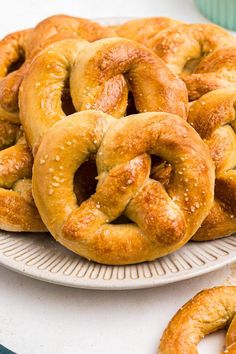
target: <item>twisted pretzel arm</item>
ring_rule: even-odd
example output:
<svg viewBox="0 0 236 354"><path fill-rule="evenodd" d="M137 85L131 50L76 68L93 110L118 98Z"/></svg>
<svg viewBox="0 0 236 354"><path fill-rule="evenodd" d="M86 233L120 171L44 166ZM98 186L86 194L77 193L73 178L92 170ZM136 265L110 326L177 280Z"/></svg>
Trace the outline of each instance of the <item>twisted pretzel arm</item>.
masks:
<svg viewBox="0 0 236 354"><path fill-rule="evenodd" d="M184 305L171 320L161 339L159 350L159 354L191 354L198 353L197 349L197 345L203 337L222 328L227 326L232 320L236 313L236 287L227 287L222 286L202 291L191 300ZM231 353L230 349L225 351Z"/></svg>
<svg viewBox="0 0 236 354"><path fill-rule="evenodd" d="M126 39L111 38L98 41L87 47L83 56L77 59L76 65L74 65L71 77L72 92L71 93L74 105L77 111L88 109L95 109L104 111L103 107L103 103L111 99L111 96L106 88L110 81L117 76L122 74L127 82L134 96L135 106L139 112L162 111L179 115L185 118L187 113L186 100L187 98L185 88L180 80L169 71L158 57L145 47ZM120 107L117 104L112 111L106 112L118 117L123 116L127 107Z"/></svg>
<svg viewBox="0 0 236 354"><path fill-rule="evenodd" d="M49 230L57 240L70 249L89 259L108 264L121 264L134 263L153 259L173 251L183 245L197 229L209 211L213 198L213 187L214 173L212 164L205 146L194 130L180 118L162 113L149 113L126 117L118 121L100 112L92 111L84 111L70 116L54 125L45 135L35 158L33 177L33 194L42 218ZM98 182L96 193L78 207L73 190L74 173L83 162L88 159L89 155L97 152ZM167 193L161 184L149 179L151 153L159 155L173 164L175 172ZM134 223L132 224L115 225L109 224L124 212Z"/></svg>

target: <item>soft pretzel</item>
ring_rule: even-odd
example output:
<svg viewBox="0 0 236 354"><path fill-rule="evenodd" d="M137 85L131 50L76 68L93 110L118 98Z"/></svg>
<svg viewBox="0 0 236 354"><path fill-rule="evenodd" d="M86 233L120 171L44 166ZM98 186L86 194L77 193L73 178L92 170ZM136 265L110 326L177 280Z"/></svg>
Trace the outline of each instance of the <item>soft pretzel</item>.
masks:
<svg viewBox="0 0 236 354"><path fill-rule="evenodd" d="M18 89L24 75L26 68L23 64L25 59L28 55L27 50L28 43L31 30L23 30L10 34L0 41L0 120L5 120L6 119L13 123L19 123L17 108L18 110Z"/></svg>
<svg viewBox="0 0 236 354"><path fill-rule="evenodd" d="M181 308L172 319L168 325L161 339L159 350L159 354L198 354L197 346L201 339L208 334L228 326L231 322L226 339L226 349L223 353L235 354L236 344L236 322L236 286L223 286L205 290L201 292L194 297Z"/></svg>
<svg viewBox="0 0 236 354"><path fill-rule="evenodd" d="M224 65L224 58L227 58L227 48L225 56L223 47L232 46L236 46L236 38L231 35L223 29L213 24L183 24L171 27L162 31L149 41L148 46L160 57L175 74L180 76L187 84L190 100L196 99L207 92L220 86L223 87L229 84L230 79L227 80L227 67L225 74L226 80L219 81L219 77L215 73L215 69L208 79L204 81L205 73L208 72L204 63L207 63L208 55L211 55L216 58L217 54L214 56L214 51L221 49L221 54L222 56L217 59L221 62L221 69ZM205 67L201 81L201 67ZM212 72L211 64L207 67L210 73ZM216 80L218 86L215 88L214 80Z"/></svg>
<svg viewBox="0 0 236 354"><path fill-rule="evenodd" d="M0 78L2 78L0 82L0 119L7 119L15 123L19 123L18 100L18 90L23 78L27 72L32 61L37 54L50 44L63 39L74 38L83 38L89 41L94 41L98 39L111 36L116 34L112 30L102 26L99 24L86 19L63 15L56 15L46 19L41 22L32 30L20 31L9 35L0 42Z"/></svg>
<svg viewBox="0 0 236 354"><path fill-rule="evenodd" d="M236 46L228 46L230 47L225 47L215 50L204 58L195 69L194 74L184 76L184 80L191 98L196 99L209 91L230 86L236 86Z"/></svg>
<svg viewBox="0 0 236 354"><path fill-rule="evenodd" d="M12 146L0 151L0 225L0 229L10 231L46 231L46 229L42 222L32 198L31 187L31 182L30 178L32 174L32 165L33 161L31 152L25 141L24 137L19 137L15 145Z"/></svg>
<svg viewBox="0 0 236 354"><path fill-rule="evenodd" d="M152 17L150 18L143 18L130 20L119 26L114 27L115 31L119 37L127 38L138 42L144 45L147 45L148 41L158 33L164 29L174 25L180 24L181 22L170 18L164 17Z"/></svg>
<svg viewBox="0 0 236 354"><path fill-rule="evenodd" d="M236 107L236 88L226 88L209 92L196 101L191 104L188 119L189 122L201 136L209 147L211 155L216 167L215 199L213 207L209 215L204 221L201 227L197 232L193 239L198 240L204 240L213 239L229 235L236 232L236 138L236 121L235 117Z"/></svg>
<svg viewBox="0 0 236 354"><path fill-rule="evenodd" d="M93 111L83 111L60 121L48 130L41 143L35 158L33 174L33 195L43 221L55 239L71 250L89 259L106 264L128 264L151 260L174 251L188 241L198 228L208 213L213 201L214 177L214 169L208 150L198 135L182 118L166 113L146 113L125 117L118 120L101 112ZM74 174L79 167L92 154L97 154L96 160L99 182L95 193L78 207L73 189ZM167 192L160 183L150 179L150 154L159 155L173 165L173 173ZM111 222L124 213L133 223L112 226Z"/></svg>
<svg viewBox="0 0 236 354"><path fill-rule="evenodd" d="M38 24L34 29L31 34L30 38L29 49L30 53L34 56L44 49L47 46L57 41L64 39L81 38L90 42L92 42L103 38L115 36L115 32L107 27L103 26L96 22L87 19L69 16L67 15L55 15L45 19Z"/></svg>
<svg viewBox="0 0 236 354"><path fill-rule="evenodd" d="M164 111L177 114L185 118L187 113L187 92L183 83L171 73L157 56L148 49L135 42L126 39L114 38L100 40L90 44L81 40L66 40L55 43L42 52L34 61L21 87L20 100L20 111L21 119L27 138L34 152L42 137L49 127L65 116L62 107L61 98L65 82L70 78L70 92L76 112L91 109L97 109L111 114L115 117L120 117L124 115L127 107L128 87L132 90L137 110L141 112L152 111Z"/></svg>
<svg viewBox="0 0 236 354"><path fill-rule="evenodd" d="M139 112L162 111L176 114L185 118L187 113L186 100L186 89L182 82L169 71L159 58L146 48L135 42L121 38L110 38L97 41L89 45L85 50L82 56L77 58L76 62L72 69L71 82L72 87L76 87L76 83L79 81L78 89L72 89L71 94L74 105L77 111L88 109L96 109L104 111L111 114L116 117L120 117L124 115L127 107L127 101L123 107L119 104L112 109L108 109L110 96L109 91L113 89L113 82L117 76L122 77L128 82L129 87L133 94L136 108Z"/></svg>

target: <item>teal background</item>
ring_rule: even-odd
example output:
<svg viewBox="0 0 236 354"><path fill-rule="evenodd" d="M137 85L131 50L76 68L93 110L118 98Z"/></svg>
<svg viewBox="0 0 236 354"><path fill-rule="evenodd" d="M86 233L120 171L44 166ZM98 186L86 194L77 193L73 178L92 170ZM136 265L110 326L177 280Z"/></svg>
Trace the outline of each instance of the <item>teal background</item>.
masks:
<svg viewBox="0 0 236 354"><path fill-rule="evenodd" d="M17 354L13 352L4 347L5 346L0 345L0 354Z"/></svg>
<svg viewBox="0 0 236 354"><path fill-rule="evenodd" d="M213 22L221 26L232 30L236 30L236 0L195 0L196 3L199 9L203 15Z"/></svg>

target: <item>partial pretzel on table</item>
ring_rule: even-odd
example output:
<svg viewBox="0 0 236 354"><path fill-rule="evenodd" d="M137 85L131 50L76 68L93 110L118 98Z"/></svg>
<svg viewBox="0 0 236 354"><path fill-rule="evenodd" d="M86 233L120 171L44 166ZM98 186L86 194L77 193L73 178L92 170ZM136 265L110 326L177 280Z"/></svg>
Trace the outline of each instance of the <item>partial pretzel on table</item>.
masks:
<svg viewBox="0 0 236 354"><path fill-rule="evenodd" d="M195 296L179 310L169 323L161 339L158 354L198 354L197 346L201 339L205 337L208 334L229 326L228 332L226 336L226 350L222 353L235 354L236 350L236 286L222 286L204 290Z"/></svg>
<svg viewBox="0 0 236 354"><path fill-rule="evenodd" d="M200 135L209 148L211 155L216 167L215 199L213 207L210 212L208 217L204 221L201 227L193 237L194 240L205 240L214 239L232 234L236 231L236 137L236 87L232 88L219 89L208 93L204 95L198 100L191 104L188 119L188 121Z"/></svg>
<svg viewBox="0 0 236 354"><path fill-rule="evenodd" d="M21 86L20 99L20 113L27 139L35 153L44 134L51 126L66 115L62 108L61 97L66 81L70 80L70 87L69 91L76 111L95 109L108 113L118 118L124 116L127 108L128 90L133 92L136 107L139 112L154 111L162 111L177 114L186 119L188 106L186 89L181 80L174 76L157 56L153 52L137 43L123 38L111 38L90 43L80 40L66 40L55 43L42 52L34 61Z"/></svg>
<svg viewBox="0 0 236 354"><path fill-rule="evenodd" d="M138 42L146 46L151 38L161 31L167 28L181 23L181 22L170 18L164 17L151 17L149 18L145 18L133 19L126 22L120 25L116 26L112 26L112 27L118 36L133 40Z"/></svg>
<svg viewBox="0 0 236 354"><path fill-rule="evenodd" d="M198 98L202 95L214 89L232 84L232 80L229 75L233 76L235 84L234 64L231 63L232 73L228 72L230 64L226 64L224 71L224 59L227 62L228 55L230 55L230 49L227 49L228 46L236 46L236 38L222 28L212 24L181 24L163 30L149 41L148 45L167 65L175 74L180 76L187 85L190 100L194 100ZM220 64L220 69L213 69L217 64L217 60ZM214 63L212 68L211 62ZM219 51L218 54L214 51ZM209 66L207 64L209 59Z"/></svg>
<svg viewBox="0 0 236 354"><path fill-rule="evenodd" d="M8 120L14 123L19 123L18 100L18 95L19 87L24 77L27 72L32 61L37 54L50 44L63 39L74 38L83 38L89 41L94 41L98 39L115 35L114 31L103 26L95 22L85 19L63 15L56 15L46 19L41 22L33 29L16 32L5 37L0 43L0 119Z"/></svg>
<svg viewBox="0 0 236 354"><path fill-rule="evenodd" d="M33 196L43 221L55 239L71 250L89 259L106 264L128 264L151 260L174 251L187 242L199 227L211 208L214 188L214 168L207 148L194 129L179 117L166 113L146 113L125 117L118 120L101 112L93 111L83 111L72 115L58 122L46 132L36 155L33 172ZM96 161L98 172L97 192L79 206L73 190L74 175L79 167L92 154L96 154ZM162 184L149 178L151 163L150 154L158 155L172 164L173 170L168 190L163 189ZM134 223L118 225L110 224L123 213Z"/></svg>

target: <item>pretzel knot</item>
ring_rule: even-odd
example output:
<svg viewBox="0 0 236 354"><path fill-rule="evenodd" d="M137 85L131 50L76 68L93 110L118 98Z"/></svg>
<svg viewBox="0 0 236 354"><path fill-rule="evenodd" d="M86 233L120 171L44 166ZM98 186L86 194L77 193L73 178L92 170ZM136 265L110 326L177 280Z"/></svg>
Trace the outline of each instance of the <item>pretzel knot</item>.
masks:
<svg viewBox="0 0 236 354"><path fill-rule="evenodd" d="M215 198L213 207L209 215L204 221L201 227L193 238L196 240L204 240L213 239L229 235L236 232L236 138L236 121L235 117L236 107L236 88L220 89L207 93L191 105L188 120L204 140L210 150L211 155L216 167Z"/></svg>
<svg viewBox="0 0 236 354"><path fill-rule="evenodd" d="M174 251L188 241L198 228L208 213L213 201L214 177L214 169L208 150L198 135L182 118L166 113L146 113L125 117L118 120L101 112L92 111L76 113L54 125L46 134L43 139L35 158L33 177L33 194L42 219L52 234L59 242L80 255L98 262L109 264L127 264L151 260ZM74 174L81 165L91 154L95 154L98 173L98 185L95 193L78 207L73 189ZM160 183L149 178L151 165L150 154L159 155L173 166L172 176L167 191ZM123 213L132 223L117 225L111 223Z"/></svg>
<svg viewBox="0 0 236 354"><path fill-rule="evenodd" d="M222 353L234 354L236 349L236 286L223 286L205 290L201 292L183 306L172 319L168 325L161 339L159 350L159 354L171 354L176 353L183 354L198 354L197 346L201 339L208 334L229 326L226 338L226 350Z"/></svg>
<svg viewBox="0 0 236 354"><path fill-rule="evenodd" d="M13 33L5 37L0 43L0 111L1 119L6 119L19 124L18 99L18 94L20 85L29 68L32 61L37 54L50 44L63 39L70 38L83 38L89 41L94 41L98 39L114 35L113 31L94 22L84 19L62 15L56 15L46 19L38 24L34 29L21 31Z"/></svg>
<svg viewBox="0 0 236 354"><path fill-rule="evenodd" d="M16 142L10 143L13 145L0 151L0 206L1 204L0 213L0 229L10 231L46 231L46 229L42 222L33 200L31 190L31 184L32 166L33 160L32 155L22 134L18 132L18 133L15 137Z"/></svg>
<svg viewBox="0 0 236 354"><path fill-rule="evenodd" d="M137 43L126 39L113 38L111 39L104 39L91 43L80 40L66 40L55 43L42 52L34 61L21 87L20 98L20 108L21 120L25 130L27 138L34 152L37 148L44 133L56 122L65 117L62 102L63 90L70 79L68 92L72 98L74 110L79 111L91 109L99 110L119 118L125 115L127 107L128 90L132 91L138 112L157 111L162 111L176 114L186 118L187 112L187 93L186 88L182 81L173 75L163 63L153 52Z"/></svg>
<svg viewBox="0 0 236 354"><path fill-rule="evenodd" d="M236 39L223 29L213 24L182 24L177 26L173 26L162 31L154 37L148 42L148 46L160 57L175 74L180 76L182 80L186 83L190 100L194 100L200 97L209 91L235 83L235 66L233 58L235 58L231 51L235 52L232 46L236 46ZM231 50L226 47L231 46Z"/></svg>

